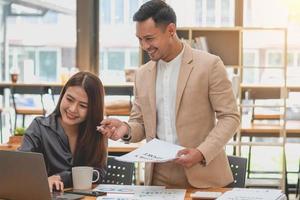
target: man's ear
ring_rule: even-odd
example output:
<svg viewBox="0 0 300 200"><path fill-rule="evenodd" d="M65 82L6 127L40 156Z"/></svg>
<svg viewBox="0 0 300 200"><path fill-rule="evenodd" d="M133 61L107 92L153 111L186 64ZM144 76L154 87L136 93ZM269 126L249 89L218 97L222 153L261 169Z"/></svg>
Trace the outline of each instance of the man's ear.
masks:
<svg viewBox="0 0 300 200"><path fill-rule="evenodd" d="M174 23L170 23L166 28L166 29L170 35L170 36L174 36L176 33L176 25Z"/></svg>

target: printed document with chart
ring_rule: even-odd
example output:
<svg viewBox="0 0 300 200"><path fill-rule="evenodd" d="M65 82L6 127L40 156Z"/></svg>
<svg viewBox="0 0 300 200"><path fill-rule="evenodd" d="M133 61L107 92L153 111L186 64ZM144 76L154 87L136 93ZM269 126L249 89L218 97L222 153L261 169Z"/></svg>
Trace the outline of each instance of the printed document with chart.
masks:
<svg viewBox="0 0 300 200"><path fill-rule="evenodd" d="M184 147L170 143L169 143L155 138L150 141L146 143L146 144L135 150L129 153L119 157L115 157L116 160L127 162L154 162L158 163L161 162L165 162L173 160L177 158L177 152L182 149L184 149Z"/></svg>

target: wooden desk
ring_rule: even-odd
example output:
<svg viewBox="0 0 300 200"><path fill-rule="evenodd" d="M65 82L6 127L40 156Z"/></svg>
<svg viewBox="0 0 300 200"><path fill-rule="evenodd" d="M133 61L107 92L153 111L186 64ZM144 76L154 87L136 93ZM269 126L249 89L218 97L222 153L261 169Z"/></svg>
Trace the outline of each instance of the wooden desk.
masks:
<svg viewBox="0 0 300 200"><path fill-rule="evenodd" d="M108 145L108 149L109 155L119 156L132 151L138 148L144 144L145 144L145 140L141 142L137 143L124 144L126 143L110 140L109 139Z"/></svg>
<svg viewBox="0 0 300 200"><path fill-rule="evenodd" d="M17 144L0 144L0 150L6 150L13 151L17 150L17 148L21 145Z"/></svg>
<svg viewBox="0 0 300 200"><path fill-rule="evenodd" d="M197 189L191 188L193 189L187 189L185 197L185 200L192 200L192 197L191 199L190 194L197 191L214 192L221 192L223 193L232 189L228 188L219 188L203 189ZM85 197L84 200L94 200L97 198L95 197ZM200 198L202 199L200 200L206 200L204 199Z"/></svg>
<svg viewBox="0 0 300 200"><path fill-rule="evenodd" d="M11 136L9 139L8 143L4 144L0 144L0 150L8 150L13 151L17 150L17 148L21 145L23 137L21 136Z"/></svg>

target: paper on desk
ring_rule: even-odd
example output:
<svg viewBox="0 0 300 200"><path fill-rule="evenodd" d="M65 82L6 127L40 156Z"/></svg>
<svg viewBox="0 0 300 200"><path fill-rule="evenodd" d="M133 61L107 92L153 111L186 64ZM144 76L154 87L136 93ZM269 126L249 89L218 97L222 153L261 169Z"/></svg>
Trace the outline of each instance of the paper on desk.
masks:
<svg viewBox="0 0 300 200"><path fill-rule="evenodd" d="M165 186L148 186L130 185L124 185L106 184L100 184L95 188L94 187L93 191L97 191L109 193L124 194L133 194L138 193L144 191L154 191L161 190L165 189Z"/></svg>
<svg viewBox="0 0 300 200"><path fill-rule="evenodd" d="M166 162L175 159L178 151L182 149L184 149L184 147L166 142L155 138L149 142L137 149L129 153L119 157L115 157L116 160L127 162Z"/></svg>
<svg viewBox="0 0 300 200"><path fill-rule="evenodd" d="M126 196L121 194L117 196L117 195L106 194L108 196L98 197L97 200L155 200L184 200L186 190L184 189L162 189L156 190L150 189L147 189L136 192L134 195L130 196Z"/></svg>
<svg viewBox="0 0 300 200"><path fill-rule="evenodd" d="M274 189L256 189L238 188L234 188L233 190L225 192L223 195L216 199L219 200L284 200L286 199L285 195L280 191L282 190Z"/></svg>

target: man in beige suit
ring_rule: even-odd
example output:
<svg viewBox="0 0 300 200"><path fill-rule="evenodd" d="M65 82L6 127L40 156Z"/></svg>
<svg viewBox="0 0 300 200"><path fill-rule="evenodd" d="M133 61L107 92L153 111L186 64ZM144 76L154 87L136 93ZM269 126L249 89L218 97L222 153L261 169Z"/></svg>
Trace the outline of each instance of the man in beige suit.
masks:
<svg viewBox="0 0 300 200"><path fill-rule="evenodd" d="M234 134L239 124L239 116L230 81L227 78L225 67L219 57L206 52L193 49L188 45L181 42L176 33L176 16L172 8L162 1L154 0L146 3L135 13L134 18L136 22L136 35L143 50L147 52L151 60L137 71L135 82L135 99L128 124L116 119L109 118L101 122L98 129L101 133L114 140L122 138L131 142L137 142L144 139L148 141L155 138L180 145L187 148L178 152L178 158L172 162L152 164L146 164L145 179L147 185L165 185L169 187L183 188L194 187L198 188L217 187L223 187L231 183L233 179L224 148L226 144Z"/></svg>

